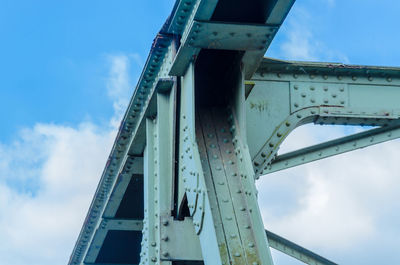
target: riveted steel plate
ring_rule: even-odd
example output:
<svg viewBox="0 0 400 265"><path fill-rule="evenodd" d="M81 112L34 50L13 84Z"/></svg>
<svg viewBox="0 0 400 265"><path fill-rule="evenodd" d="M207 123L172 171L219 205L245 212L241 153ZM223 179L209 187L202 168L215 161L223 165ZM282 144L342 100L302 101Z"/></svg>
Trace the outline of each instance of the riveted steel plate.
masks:
<svg viewBox="0 0 400 265"><path fill-rule="evenodd" d="M161 217L160 236L161 242L160 240L161 259L164 260L199 260L203 260L201 251L200 242L198 237L195 232L195 227L194 229L192 218L186 217L183 221L175 220L171 217Z"/></svg>
<svg viewBox="0 0 400 265"><path fill-rule="evenodd" d="M304 82L290 82L290 87L291 113L295 112L299 110L307 107L318 106L335 106L344 107L348 105L348 88L347 84L333 83Z"/></svg>
<svg viewBox="0 0 400 265"><path fill-rule="evenodd" d="M263 50L267 44L272 38L277 29L276 27L262 24L258 25L238 24L224 23L210 22L194 21L187 38L189 47L193 47L211 49L240 50Z"/></svg>

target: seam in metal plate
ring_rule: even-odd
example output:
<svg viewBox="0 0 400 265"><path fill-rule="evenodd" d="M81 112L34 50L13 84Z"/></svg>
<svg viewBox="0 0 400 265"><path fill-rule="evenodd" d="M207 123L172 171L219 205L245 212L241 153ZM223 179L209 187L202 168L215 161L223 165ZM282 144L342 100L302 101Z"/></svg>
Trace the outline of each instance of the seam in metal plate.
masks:
<svg viewBox="0 0 400 265"><path fill-rule="evenodd" d="M187 37L187 42L189 47L212 49L239 50L262 50L268 41L272 38L272 34L276 31L276 27L263 24L257 24L253 25L249 24L239 24L195 21L194 22Z"/></svg>

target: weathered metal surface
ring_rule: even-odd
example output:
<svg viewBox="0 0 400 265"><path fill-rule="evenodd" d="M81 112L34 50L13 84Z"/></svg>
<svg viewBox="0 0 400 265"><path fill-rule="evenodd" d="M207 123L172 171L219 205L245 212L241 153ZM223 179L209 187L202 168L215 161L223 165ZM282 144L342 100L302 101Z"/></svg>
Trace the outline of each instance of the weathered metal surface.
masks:
<svg viewBox="0 0 400 265"><path fill-rule="evenodd" d="M335 264L311 252L270 232L265 233L256 195L255 178L271 172L399 137L400 99L400 69L396 68L356 66L328 63L287 62L262 57L294 2L293 0L255 1L251 4L244 1L214 0L177 0L171 15L156 37L121 126L92 203L69 262L70 265L93 264L185 264L189 265L208 264L273 264L269 247L273 247L308 264ZM376 129L282 155L276 156L281 142L298 126L311 122L322 124L360 125L381 126Z"/></svg>
<svg viewBox="0 0 400 265"><path fill-rule="evenodd" d="M163 217L161 221L160 231L161 245L160 244L161 258L163 260L175 260L198 261L202 261L203 259L199 239L194 229L193 223L192 219L188 217L181 221L175 220L171 217Z"/></svg>
<svg viewBox="0 0 400 265"><path fill-rule="evenodd" d="M400 130L398 125L394 126L388 126L370 130L334 140L326 142L277 156L265 171L266 174L318 160L332 156L355 150L395 139L400 137Z"/></svg>
<svg viewBox="0 0 400 265"><path fill-rule="evenodd" d="M267 233L269 243L271 247L298 260L310 265L337 265L337 264L314 253L290 241L271 232L266 229L266 235Z"/></svg>
<svg viewBox="0 0 400 265"><path fill-rule="evenodd" d="M291 131L297 127L306 123L325 124L352 125L387 126L395 125L400 116L400 107L398 103L400 99L400 78L399 71L394 68L384 68L360 66L350 66L316 63L284 62L265 59L255 74L252 79L252 87L246 100L247 110L247 128L248 142L257 176L268 173L268 168L275 157L280 145Z"/></svg>
<svg viewBox="0 0 400 265"><path fill-rule="evenodd" d="M200 49L219 49L245 51L260 51L265 52L265 48L272 40L279 27L275 25L255 24L257 25L249 24L227 23L198 21L194 21L190 26L187 36L186 34L182 39L182 43L170 72L171 75L182 75L186 72L187 67L194 57L198 55Z"/></svg>

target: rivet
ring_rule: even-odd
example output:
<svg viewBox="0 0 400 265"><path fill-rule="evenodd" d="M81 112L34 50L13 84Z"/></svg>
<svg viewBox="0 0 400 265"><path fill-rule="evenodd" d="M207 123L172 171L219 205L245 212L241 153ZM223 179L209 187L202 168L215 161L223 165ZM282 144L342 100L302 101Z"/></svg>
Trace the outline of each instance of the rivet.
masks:
<svg viewBox="0 0 400 265"><path fill-rule="evenodd" d="M152 242L151 245L153 247L157 246L156 245L156 242Z"/></svg>
<svg viewBox="0 0 400 265"><path fill-rule="evenodd" d="M310 101L311 103L315 103L315 99L312 98Z"/></svg>
<svg viewBox="0 0 400 265"><path fill-rule="evenodd" d="M327 77L329 76L325 75L324 74L323 79L327 80L329 78Z"/></svg>
<svg viewBox="0 0 400 265"><path fill-rule="evenodd" d="M392 78L391 77L387 77L387 81L390 82L392 81Z"/></svg>
<svg viewBox="0 0 400 265"><path fill-rule="evenodd" d="M164 220L162 224L165 226L168 226L169 223L168 220Z"/></svg>
<svg viewBox="0 0 400 265"><path fill-rule="evenodd" d="M238 254L237 252L233 255L236 257L240 257L241 256L239 252Z"/></svg>
<svg viewBox="0 0 400 265"><path fill-rule="evenodd" d="M298 108L297 107L299 106L298 103L294 103L294 107Z"/></svg>
<svg viewBox="0 0 400 265"><path fill-rule="evenodd" d="M298 85L294 85L294 89L297 90L298 90Z"/></svg>
<svg viewBox="0 0 400 265"><path fill-rule="evenodd" d="M352 76L352 80L355 81L357 80L357 77L356 76Z"/></svg>
<svg viewBox="0 0 400 265"><path fill-rule="evenodd" d="M324 99L324 103L328 103L329 102L328 99Z"/></svg>
<svg viewBox="0 0 400 265"><path fill-rule="evenodd" d="M296 117L298 118L302 118L302 115L301 114L297 114Z"/></svg>
<svg viewBox="0 0 400 265"><path fill-rule="evenodd" d="M247 245L251 248L254 247L254 243L250 243Z"/></svg>
<svg viewBox="0 0 400 265"><path fill-rule="evenodd" d="M303 93L300 95L304 98L307 96L305 95L307 94Z"/></svg>
<svg viewBox="0 0 400 265"><path fill-rule="evenodd" d="M342 76L338 75L337 78L339 80L343 79L342 78Z"/></svg>
<svg viewBox="0 0 400 265"><path fill-rule="evenodd" d="M291 125L290 122L286 122L285 125L288 127Z"/></svg>
<svg viewBox="0 0 400 265"><path fill-rule="evenodd" d="M308 77L310 77L310 79L314 79L315 77L316 76L312 74Z"/></svg>

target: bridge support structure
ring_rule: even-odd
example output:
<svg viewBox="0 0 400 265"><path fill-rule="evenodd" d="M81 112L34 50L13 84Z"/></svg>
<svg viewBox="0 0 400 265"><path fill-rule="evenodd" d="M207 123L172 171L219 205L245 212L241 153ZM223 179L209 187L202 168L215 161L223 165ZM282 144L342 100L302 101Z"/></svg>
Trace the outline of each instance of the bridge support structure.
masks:
<svg viewBox="0 0 400 265"><path fill-rule="evenodd" d="M169 265L226 264L273 265L270 248L274 248L307 264L336 264L265 229L257 200L256 180L262 175L393 139L399 137L400 93L400 71L396 68L353 66L339 64L294 62L262 58L265 52L293 4L292 0L256 1L250 5L246 1L208 0L185 0L177 2L170 17L156 38L140 79L124 118L88 214L70 260L70 265L97 264L165 264ZM306 123L371 126L371 130L284 154L278 154L279 146L294 129Z"/></svg>

